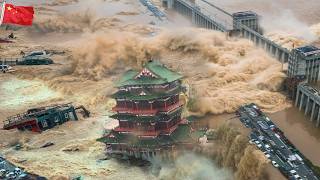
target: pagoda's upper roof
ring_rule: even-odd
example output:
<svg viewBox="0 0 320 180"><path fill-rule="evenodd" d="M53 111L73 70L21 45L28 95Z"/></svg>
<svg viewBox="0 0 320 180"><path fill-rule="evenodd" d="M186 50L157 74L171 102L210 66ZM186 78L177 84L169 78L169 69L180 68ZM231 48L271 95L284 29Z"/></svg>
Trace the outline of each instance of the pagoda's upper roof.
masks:
<svg viewBox="0 0 320 180"><path fill-rule="evenodd" d="M172 71L166 67L158 61L150 61L144 65L142 70L141 71L131 70L127 71L122 77L119 82L117 82L116 86L119 87L127 86L144 85L158 85L173 82L177 80L182 78L182 75Z"/></svg>
<svg viewBox="0 0 320 180"><path fill-rule="evenodd" d="M112 95L111 97L117 99L135 100L151 100L156 99L163 98L178 94L183 91L183 88L179 86L173 89L169 90L165 92L157 92L159 93L150 92L144 89L141 92L145 93L142 95L130 92L131 91L119 91Z"/></svg>

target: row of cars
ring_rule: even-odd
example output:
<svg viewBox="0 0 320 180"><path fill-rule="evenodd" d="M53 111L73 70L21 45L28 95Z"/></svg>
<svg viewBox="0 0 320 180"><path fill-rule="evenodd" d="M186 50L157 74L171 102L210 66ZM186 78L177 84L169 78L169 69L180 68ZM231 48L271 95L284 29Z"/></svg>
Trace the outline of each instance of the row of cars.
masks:
<svg viewBox="0 0 320 180"><path fill-rule="evenodd" d="M0 179L7 180L25 180L30 179L27 173L24 172L24 171L10 163L5 160L4 158L0 156Z"/></svg>
<svg viewBox="0 0 320 180"><path fill-rule="evenodd" d="M318 180L319 178L314 173L311 168L307 165L303 155L299 152L289 140L285 137L283 132L254 104L251 104L240 107L237 113L241 122L248 128L252 130L249 136L250 140L249 143L256 145L265 155L271 162L274 167L279 169L281 173L289 179L296 180L304 179L307 180Z"/></svg>

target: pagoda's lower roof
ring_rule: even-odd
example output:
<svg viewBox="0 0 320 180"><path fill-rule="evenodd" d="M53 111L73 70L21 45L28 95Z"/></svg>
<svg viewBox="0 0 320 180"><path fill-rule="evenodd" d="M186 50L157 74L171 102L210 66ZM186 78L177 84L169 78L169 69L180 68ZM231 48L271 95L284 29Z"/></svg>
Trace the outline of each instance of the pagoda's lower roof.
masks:
<svg viewBox="0 0 320 180"><path fill-rule="evenodd" d="M110 118L122 120L142 122L153 122L160 121L165 118L165 115L161 114L158 113L157 115L153 116L142 116L126 113L118 113L110 116ZM182 109L181 106L180 108L176 108L174 111L170 111L168 115L167 113L167 116L173 116L179 113L181 113Z"/></svg>
<svg viewBox="0 0 320 180"><path fill-rule="evenodd" d="M151 100L165 98L174 95L178 94L184 90L182 89L184 88L180 87L175 88L175 89L163 92L157 93L152 92L152 93L145 90L146 91L142 91L146 94L142 95L138 94L130 92L131 91L119 91L111 96L112 98L117 99L135 100Z"/></svg>
<svg viewBox="0 0 320 180"><path fill-rule="evenodd" d="M128 146L132 147L143 148L158 148L162 146L169 146L177 144L188 143L197 143L198 139L199 138L204 135L204 132L200 131L195 131L187 124L180 124L176 130L169 135L159 135L158 137L154 138L139 138L139 137L132 134L123 133L112 131L107 135L106 136L99 139L97 140L99 141L108 144L119 144Z"/></svg>

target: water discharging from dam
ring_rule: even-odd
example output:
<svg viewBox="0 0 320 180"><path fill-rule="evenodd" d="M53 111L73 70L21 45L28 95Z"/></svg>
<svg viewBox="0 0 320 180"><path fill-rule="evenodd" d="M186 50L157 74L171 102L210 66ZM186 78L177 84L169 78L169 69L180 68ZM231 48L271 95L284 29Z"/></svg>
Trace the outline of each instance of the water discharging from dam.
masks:
<svg viewBox="0 0 320 180"><path fill-rule="evenodd" d="M73 95L72 101L89 104L92 108L102 110L96 112L98 117L88 121L80 121L76 124L69 124L37 136L23 133L21 139L25 146L26 151L17 151L10 155L12 160L28 159L28 163L21 164L27 168L49 176L61 175L70 175L69 170L93 178L100 177L142 179L156 179L139 168L126 166L112 161L107 161L100 164L95 161L104 151L104 145L94 143L95 139L101 136L104 121L109 120L106 116L99 113L108 111L111 106L106 103L110 100L109 95L113 93L113 82L127 69L138 66L151 57L158 58L169 67L183 74L186 82L190 85L193 102L191 108L192 114L203 115L209 113L220 114L234 112L238 106L247 103L254 102L270 112L282 110L291 104L279 90L286 75L281 70L281 65L261 50L255 48L249 41L241 39L230 39L218 32L195 29L189 27L173 30L166 27L157 27L149 24L153 18L145 15L138 3L130 0L112 1L103 1L97 0L97 4L104 3L124 3L126 8L123 13L121 9L109 16L102 17L89 11L83 11L83 5L78 11L77 1L60 0L55 2L64 2L70 5L72 11L69 15L68 8L62 9L64 3L57 3L62 7L44 6L52 10L39 10L40 18L35 20L35 26L27 31L25 35L21 32L17 32L21 38L31 32L41 37L54 36L64 42L60 35L73 37L75 32L80 34L66 46L62 45L61 49L65 49L72 52L56 61L64 66L54 65L50 69L19 70L19 78L26 79L41 79L52 89L62 94ZM317 131L302 120L299 112L288 109L271 115L273 119L284 131L297 147L311 159L315 159L315 163L319 163L314 148L305 150L302 143L306 140L308 147L319 146ZM19 53L21 49L26 49L31 44L38 43L36 37L31 42L27 42L22 46L12 45L11 49L0 49L0 53ZM56 142L56 146L51 147L50 151L36 148L49 140ZM129 19L135 19L140 16L144 16L142 25L131 24ZM4 139L1 149L6 151L10 150ZM78 152L66 152L62 150L78 148ZM155 37L150 37L150 32L156 32ZM80 154L86 156L83 160L79 159ZM41 73L41 78L34 72ZM217 121L216 117L209 121ZM139 9L133 12L131 8ZM38 156L40 151L43 156Z"/></svg>

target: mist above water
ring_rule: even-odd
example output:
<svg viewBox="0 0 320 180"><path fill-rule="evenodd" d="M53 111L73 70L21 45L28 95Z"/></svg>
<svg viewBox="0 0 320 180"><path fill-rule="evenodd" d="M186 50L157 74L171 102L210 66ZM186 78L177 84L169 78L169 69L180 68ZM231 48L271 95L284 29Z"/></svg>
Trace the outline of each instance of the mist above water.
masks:
<svg viewBox="0 0 320 180"><path fill-rule="evenodd" d="M214 163L207 158L203 156L192 153L185 153L179 157L171 164L162 164L160 172L158 178L161 180L200 180L198 179L205 180L232 180L233 178L232 172L225 169L218 168Z"/></svg>

